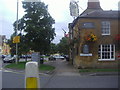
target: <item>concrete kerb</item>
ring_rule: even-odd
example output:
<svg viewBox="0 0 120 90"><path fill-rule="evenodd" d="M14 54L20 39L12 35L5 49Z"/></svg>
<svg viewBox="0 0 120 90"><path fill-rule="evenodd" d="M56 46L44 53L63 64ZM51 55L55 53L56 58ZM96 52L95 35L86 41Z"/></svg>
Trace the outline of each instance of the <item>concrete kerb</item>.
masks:
<svg viewBox="0 0 120 90"><path fill-rule="evenodd" d="M120 73L116 72L83 72L79 74L82 76L107 76L120 75ZM16 73L23 73L24 75L25 71L25 70L12 69L8 68L3 68L3 71L7 70L8 71ZM56 71L54 70L50 71L39 71L39 75L51 75Z"/></svg>
<svg viewBox="0 0 120 90"><path fill-rule="evenodd" d="M21 73L25 73L25 70L16 69L6 68L5 69L5 65L2 69L4 72L6 70L10 72ZM39 75L50 75L54 73L56 71L54 70L50 71L39 71Z"/></svg>
<svg viewBox="0 0 120 90"><path fill-rule="evenodd" d="M7 70L8 71L18 73L23 73L24 75L25 71L25 70L12 69L8 68L4 68L3 71ZM39 71L39 75L50 75L54 73L56 71L54 70L50 71Z"/></svg>
<svg viewBox="0 0 120 90"><path fill-rule="evenodd" d="M82 77L83 76L118 76L120 74L117 72L83 72L85 73L80 73Z"/></svg>
<svg viewBox="0 0 120 90"><path fill-rule="evenodd" d="M120 74L120 73L116 72L81 72L77 71L80 73L80 76L103 76L107 75L105 76L110 75L108 76L112 75L116 75ZM51 71L39 71L39 75L51 75L57 70L55 69ZM25 73L25 70L20 70L16 69L4 68L3 66L3 70L7 70L13 72L21 73Z"/></svg>

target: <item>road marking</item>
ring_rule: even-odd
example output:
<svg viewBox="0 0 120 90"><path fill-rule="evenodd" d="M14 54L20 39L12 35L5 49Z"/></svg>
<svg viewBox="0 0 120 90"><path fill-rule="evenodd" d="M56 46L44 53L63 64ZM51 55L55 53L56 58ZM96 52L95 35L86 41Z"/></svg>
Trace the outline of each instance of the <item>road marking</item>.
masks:
<svg viewBox="0 0 120 90"><path fill-rule="evenodd" d="M17 74L25 74L25 72L23 71L18 71L10 70L6 70L2 68L0 68L0 72L9 72ZM49 76L49 74L43 73L39 73L39 75Z"/></svg>
<svg viewBox="0 0 120 90"><path fill-rule="evenodd" d="M24 74L24 72L20 72L9 70L1 69L0 71L5 72L9 72L17 74Z"/></svg>
<svg viewBox="0 0 120 90"><path fill-rule="evenodd" d="M11 72L13 71L3 70L1 69L0 71L5 72Z"/></svg>

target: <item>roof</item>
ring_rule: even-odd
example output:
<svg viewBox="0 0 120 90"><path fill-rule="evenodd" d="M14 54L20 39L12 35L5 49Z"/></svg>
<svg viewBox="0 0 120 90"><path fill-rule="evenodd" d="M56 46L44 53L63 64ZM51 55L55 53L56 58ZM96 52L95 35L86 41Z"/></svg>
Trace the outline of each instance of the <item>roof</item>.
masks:
<svg viewBox="0 0 120 90"><path fill-rule="evenodd" d="M112 19L116 19L120 18L118 14L120 13L117 11L111 11L113 10L107 11L95 10L96 11L92 11L88 13L82 14L78 17L81 18L104 18L108 19L106 18Z"/></svg>
<svg viewBox="0 0 120 90"><path fill-rule="evenodd" d="M92 11L93 10L88 11L88 13L84 12L86 13L83 13L75 19L71 25L72 29L74 26L80 18L88 18L101 19L101 18L106 19L120 19L120 15L119 17L120 13L120 11L111 11L113 10L108 11L98 10L94 10Z"/></svg>
<svg viewBox="0 0 120 90"><path fill-rule="evenodd" d="M102 9L87 9L80 14L81 15L86 14L91 12L99 10L100 12L100 10L103 11Z"/></svg>

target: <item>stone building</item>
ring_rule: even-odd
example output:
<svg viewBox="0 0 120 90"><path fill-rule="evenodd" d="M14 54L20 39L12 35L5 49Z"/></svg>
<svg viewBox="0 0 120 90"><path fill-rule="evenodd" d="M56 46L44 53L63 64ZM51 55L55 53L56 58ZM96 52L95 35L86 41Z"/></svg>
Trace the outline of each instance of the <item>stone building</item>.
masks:
<svg viewBox="0 0 120 90"><path fill-rule="evenodd" d="M2 54L6 55L10 54L10 48L8 44L6 42L7 40L5 35L0 35L0 54Z"/></svg>
<svg viewBox="0 0 120 90"><path fill-rule="evenodd" d="M69 24L69 30L70 36L69 34L70 51L70 55L69 53L71 63L78 68L117 68L118 66L118 61L119 61L117 57L120 52L118 42L119 41L114 38L120 33L120 31L118 27L120 24L119 22L120 18L119 16L118 18L118 11L114 11L110 10L111 11L105 11L101 8L99 0L94 1L96 2L91 2L94 0L88 0L88 4L87 9L76 18L73 22Z"/></svg>

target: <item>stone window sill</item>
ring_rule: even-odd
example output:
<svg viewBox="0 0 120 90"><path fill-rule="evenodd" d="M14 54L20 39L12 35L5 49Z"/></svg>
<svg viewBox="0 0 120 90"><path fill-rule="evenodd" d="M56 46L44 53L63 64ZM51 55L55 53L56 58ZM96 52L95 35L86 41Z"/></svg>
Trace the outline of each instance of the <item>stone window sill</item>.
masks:
<svg viewBox="0 0 120 90"><path fill-rule="evenodd" d="M80 56L92 56L92 53L87 54L81 53L80 52Z"/></svg>

